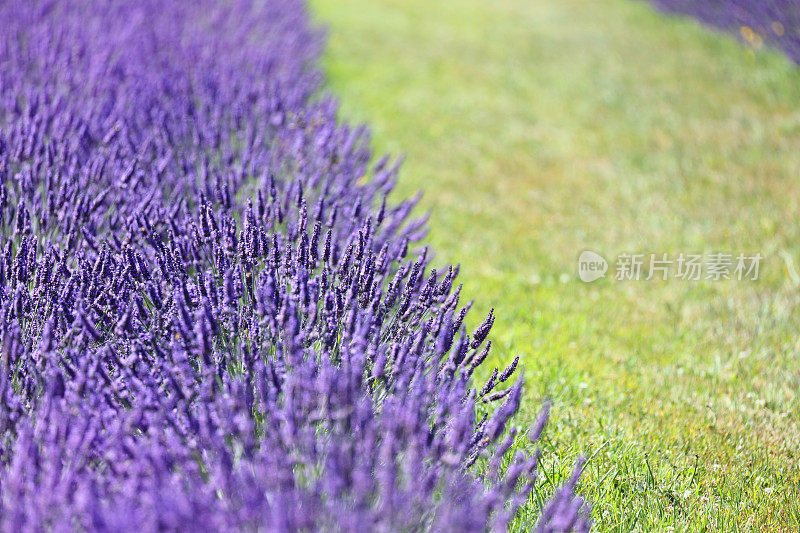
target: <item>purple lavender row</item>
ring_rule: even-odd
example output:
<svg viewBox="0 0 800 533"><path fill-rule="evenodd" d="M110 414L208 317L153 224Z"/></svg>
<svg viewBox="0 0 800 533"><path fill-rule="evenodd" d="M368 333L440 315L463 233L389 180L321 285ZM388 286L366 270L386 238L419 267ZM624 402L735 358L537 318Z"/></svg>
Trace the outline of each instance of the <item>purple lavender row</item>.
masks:
<svg viewBox="0 0 800 533"><path fill-rule="evenodd" d="M657 6L666 11L686 14L696 18L704 23L727 30L732 30L740 34L743 39L753 45L759 46L765 41L781 49L796 63L800 63L800 1L796 0L650 0Z"/></svg>
<svg viewBox="0 0 800 533"><path fill-rule="evenodd" d="M536 484L537 441L546 421L546 410L527 436L510 425L521 401L522 381L513 381L517 360L479 384L473 376L489 355L492 314L470 335L463 325L470 304L461 305L456 268L434 271L427 249L412 249L424 234L424 221L408 217L416 201L386 203L398 169L385 158L372 165L366 131L337 123L335 102L320 97L319 34L310 29L303 3L291 0L213 2L39 0L0 4L0 358L0 531L310 530L397 530L476 531L506 529ZM540 512L539 531L588 530L590 509L574 491L581 466Z"/></svg>

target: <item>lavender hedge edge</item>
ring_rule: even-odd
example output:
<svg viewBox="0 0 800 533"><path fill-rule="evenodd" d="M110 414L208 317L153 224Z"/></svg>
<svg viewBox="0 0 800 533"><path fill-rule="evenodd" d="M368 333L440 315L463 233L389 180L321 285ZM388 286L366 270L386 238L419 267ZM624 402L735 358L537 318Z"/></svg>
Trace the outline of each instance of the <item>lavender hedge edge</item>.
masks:
<svg viewBox="0 0 800 533"><path fill-rule="evenodd" d="M396 179L397 165L385 158L372 165L366 130L337 123L335 102L320 97L320 34L312 30L303 3L293 0L212 2L36 0L0 5L0 347L0 531L311 530L401 530L474 531L506 529L534 487L538 451L529 454L547 419L545 409L524 446L509 422L521 403L522 382L512 380L517 360L477 387L472 374L488 355L493 314L472 334L466 334L456 267L440 273L430 268L428 250L413 248L424 234L424 221L410 218L414 200L393 204L385 200ZM589 530L589 506L574 492L581 464L571 479L544 505L536 526L539 531Z"/></svg>
<svg viewBox="0 0 800 533"><path fill-rule="evenodd" d="M753 44L757 42L766 41L781 49L796 63L800 63L800 1L796 0L649 0L664 11L689 15L706 24L726 30L731 30L739 33Z"/></svg>

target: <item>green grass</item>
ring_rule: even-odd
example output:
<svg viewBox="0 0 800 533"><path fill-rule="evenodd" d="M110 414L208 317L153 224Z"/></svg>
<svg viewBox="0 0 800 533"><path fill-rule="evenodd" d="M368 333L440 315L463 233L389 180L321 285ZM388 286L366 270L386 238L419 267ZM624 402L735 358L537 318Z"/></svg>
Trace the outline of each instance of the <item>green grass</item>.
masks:
<svg viewBox="0 0 800 533"><path fill-rule="evenodd" d="M594 503L594 519L599 530L797 530L800 525L800 344L797 333L800 296L794 271L800 260L800 71L777 53L744 49L734 38L709 31L691 21L662 15L643 3L626 0L460 0L454 3L413 0L312 0L314 13L330 29L326 65L330 90L342 100L342 117L371 124L377 151L408 155L399 182L403 196L424 189L423 208L432 210L430 238L440 264L460 262L466 294L476 300L473 324L493 305L499 316L494 332L496 365L521 355L528 383L521 423L533 418L543 396L554 400L544 468L549 476L563 476L579 453L590 457L580 488ZM588 247L612 259L620 252L760 252L767 256L758 282L580 282L576 275L577 255Z"/></svg>

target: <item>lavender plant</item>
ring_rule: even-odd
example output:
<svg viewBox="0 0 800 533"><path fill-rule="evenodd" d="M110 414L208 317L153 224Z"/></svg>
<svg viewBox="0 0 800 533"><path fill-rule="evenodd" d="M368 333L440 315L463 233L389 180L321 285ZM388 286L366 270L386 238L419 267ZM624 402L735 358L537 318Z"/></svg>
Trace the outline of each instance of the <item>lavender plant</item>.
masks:
<svg viewBox="0 0 800 533"><path fill-rule="evenodd" d="M751 44L759 46L765 40L780 48L796 63L800 63L800 2L796 0L652 0L658 7L667 11L682 13L692 16L707 24L740 33L743 38Z"/></svg>
<svg viewBox="0 0 800 533"><path fill-rule="evenodd" d="M0 530L73 530L481 530L506 528L534 486L538 452L529 453L546 423L546 410L527 436L508 424L520 405L522 381L513 381L517 360L479 384L474 375L489 353L493 314L468 335L456 269L432 270L428 250L412 248L424 234L424 220L409 218L415 201L387 202L398 168L385 158L372 165L366 130L337 123L335 102L318 96L320 35L310 29L303 4L292 0L171 3L144 1L33 0L20 5L0 4L0 348ZM589 508L574 491L581 467L540 513L539 531L587 530Z"/></svg>

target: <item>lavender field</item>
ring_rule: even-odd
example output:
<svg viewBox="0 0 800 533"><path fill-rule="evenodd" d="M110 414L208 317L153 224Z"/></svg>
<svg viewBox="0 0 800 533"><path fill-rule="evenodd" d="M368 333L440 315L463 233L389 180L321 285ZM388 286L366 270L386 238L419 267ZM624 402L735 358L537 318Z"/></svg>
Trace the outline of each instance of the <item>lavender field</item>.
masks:
<svg viewBox="0 0 800 533"><path fill-rule="evenodd" d="M0 233L0 295L2 350L0 381L0 527L3 531L420 530L479 531L504 528L531 496L539 454L535 447L547 419L547 407L530 427L511 426L524 387L511 358L485 382L472 379L489 354L492 314L468 334L456 268L432 270L422 221L409 216L414 201L386 201L398 171L389 159L373 161L364 130L339 123L334 101L318 97L320 34L310 27L304 5L297 1L168 3L119 0L98 2L44 0L0 5ZM542 504L536 526L542 531L586 530L589 508L573 493L579 471Z"/></svg>
<svg viewBox="0 0 800 533"><path fill-rule="evenodd" d="M0 5L0 532L77 531L705 531L796 530L800 522L800 437L798 313L800 306L800 69L800 4L790 0L750 1L512 0L433 3L416 0L249 0L162 2L151 0L31 0ZM605 278L576 278L579 253L591 249L604 255L744 252L764 259L760 271L691 280L619 278L613 262Z"/></svg>
<svg viewBox="0 0 800 533"><path fill-rule="evenodd" d="M464 298L474 299L471 329L493 307L496 315L486 377L510 355L519 355L526 381L519 416L530 424L546 398L552 403L550 422L542 440L541 477L556 483L569 478L576 458L587 457L577 490L592 503L593 528L600 531L796 531L800 522L800 346L797 339L800 313L800 70L769 31L773 21L749 22L752 35L739 26L714 24L640 0L460 0L457 4L407 0L313 0L311 9L330 32L323 63L331 91L341 99L342 116L370 123L377 150L406 154L397 187L400 197L422 190L419 213L430 212L428 241L436 253L433 265L460 262ZM690 280L679 277L680 254L716 254L762 254L758 280ZM578 259L588 249L609 260L606 277L589 282L579 278ZM645 254L640 280L616 280L621 254ZM694 7L749 5L758 13L766 6L793 6L792 2L743 1L683 2ZM648 281L649 257L673 259L666 281L659 274ZM535 520L538 505L521 510L514 527L526 531Z"/></svg>
<svg viewBox="0 0 800 533"><path fill-rule="evenodd" d="M653 0L653 3L665 11L689 15L711 26L741 34L742 39L749 45L760 48L766 43L781 49L794 61L800 63L800 4L795 0L764 0L760 1L746 0Z"/></svg>

